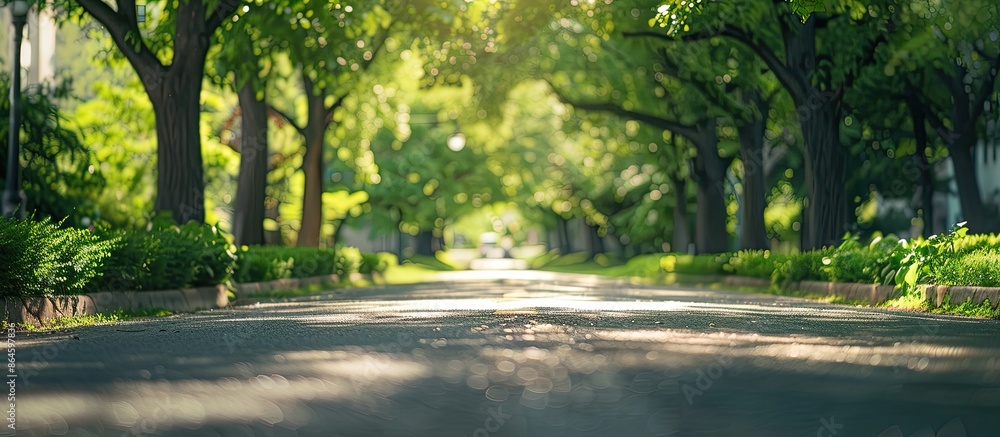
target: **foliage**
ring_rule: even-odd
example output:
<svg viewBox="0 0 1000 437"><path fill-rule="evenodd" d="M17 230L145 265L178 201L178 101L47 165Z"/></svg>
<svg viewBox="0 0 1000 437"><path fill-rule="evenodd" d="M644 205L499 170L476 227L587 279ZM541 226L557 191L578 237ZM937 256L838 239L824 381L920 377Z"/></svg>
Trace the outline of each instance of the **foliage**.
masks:
<svg viewBox="0 0 1000 437"><path fill-rule="evenodd" d="M934 283L939 285L962 286L1000 287L1000 249L995 247L991 249L982 249L969 253L956 255L949 264L948 268L942 269L935 273Z"/></svg>
<svg viewBox="0 0 1000 437"><path fill-rule="evenodd" d="M224 235L217 227L190 222L181 227L160 219L154 219L148 230L134 229L113 231L105 230L97 231L100 235L118 242L101 269L105 280L91 284L90 291L160 290L214 285L227 282L232 276L236 261L236 256Z"/></svg>
<svg viewBox="0 0 1000 437"><path fill-rule="evenodd" d="M697 275L712 275L725 273L725 266L730 258L730 254L704 254L700 255L680 254L669 254L660 259L660 267L668 273L688 274Z"/></svg>
<svg viewBox="0 0 1000 437"><path fill-rule="evenodd" d="M892 237L888 238L876 237L867 247L860 244L856 236L850 237L845 238L843 243L834 252L826 269L829 279L834 282L855 283L872 283L888 285L892 282L893 253L899 243Z"/></svg>
<svg viewBox="0 0 1000 437"><path fill-rule="evenodd" d="M823 249L803 252L790 256L783 262L777 265L772 275L772 283L780 286L784 288L792 283L807 280L825 281L830 280L829 265L831 261L829 257L833 254L833 250L828 248Z"/></svg>
<svg viewBox="0 0 1000 437"><path fill-rule="evenodd" d="M359 272L362 262L362 255L359 249L352 247L347 247L341 246L336 249L334 260L334 271L342 281L346 281L351 274Z"/></svg>
<svg viewBox="0 0 1000 437"><path fill-rule="evenodd" d="M242 283L267 281L290 278L302 278L333 274L335 270L335 250L326 248L301 247L261 246L242 247L238 255L236 270L234 277L235 282Z"/></svg>
<svg viewBox="0 0 1000 437"><path fill-rule="evenodd" d="M115 240L103 240L89 231L70 228L64 229L47 218L39 221L33 219L23 220L0 218L0 287L0 296L41 296L59 294L77 294L83 292L89 283L102 275L101 265L110 256Z"/></svg>
<svg viewBox="0 0 1000 437"><path fill-rule="evenodd" d="M968 229L963 222L954 226L950 232L933 236L925 240L921 238L907 242L902 240L899 247L893 254L896 266L893 277L896 285L903 288L907 293L917 292L917 285L934 283L945 270L955 268L950 265L956 257L956 242L958 247L962 247L961 241L965 239ZM967 248L976 247L968 244Z"/></svg>
<svg viewBox="0 0 1000 437"><path fill-rule="evenodd" d="M777 267L785 262L788 257L783 255L773 253L768 250L746 250L738 252L732 256L724 267L726 272L737 275L765 279L771 279L773 273Z"/></svg>
<svg viewBox="0 0 1000 437"><path fill-rule="evenodd" d="M358 271L363 274L379 273L383 273L391 267L399 264L398 258L395 254L384 252L380 252L376 253L362 253L362 261Z"/></svg>
<svg viewBox="0 0 1000 437"><path fill-rule="evenodd" d="M42 217L49 216L67 225L79 224L81 218L93 214L97 206L97 197L106 186L103 174L98 167L94 149L81 140L78 130L71 124L59 106L59 100L67 97L70 81L63 81L28 87L22 94L21 101L22 116L20 154L22 185L26 198L26 212ZM0 149L0 161L3 165L0 175L4 175L6 167L10 108L8 98L0 102L0 137L6 141ZM10 79L6 73L0 73L0 89L6 94L10 87ZM0 189L5 184L4 178L0 177Z"/></svg>

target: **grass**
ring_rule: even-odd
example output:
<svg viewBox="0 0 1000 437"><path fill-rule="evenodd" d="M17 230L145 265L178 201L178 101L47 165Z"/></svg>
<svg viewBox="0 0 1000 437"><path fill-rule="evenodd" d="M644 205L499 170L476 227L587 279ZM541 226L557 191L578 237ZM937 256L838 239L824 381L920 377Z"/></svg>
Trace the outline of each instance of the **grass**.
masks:
<svg viewBox="0 0 1000 437"><path fill-rule="evenodd" d="M17 324L17 328L30 332L41 332L56 331L87 326L112 324L144 317L153 317L168 316L174 313L165 309L156 308L154 309L132 310L127 311L121 310L56 318L42 323L42 325L38 326L28 323L21 323ZM6 330L9 322L3 321L3 329Z"/></svg>

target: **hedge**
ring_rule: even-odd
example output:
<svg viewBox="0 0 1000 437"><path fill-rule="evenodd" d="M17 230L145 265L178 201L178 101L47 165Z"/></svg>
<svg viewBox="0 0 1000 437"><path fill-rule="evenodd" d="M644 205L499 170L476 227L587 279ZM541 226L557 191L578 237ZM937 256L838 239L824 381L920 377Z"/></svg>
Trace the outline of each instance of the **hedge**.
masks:
<svg viewBox="0 0 1000 437"><path fill-rule="evenodd" d="M145 229L110 230L106 229L89 230L64 228L50 220L20 220L0 218L0 293L4 296L42 296L76 294L106 291L140 291L185 288L240 282L251 282L334 274L346 279L353 273L382 272L399 262L393 254L363 254L353 247L321 248L262 246L237 249L217 227L192 222L184 225L177 225L160 215Z"/></svg>
<svg viewBox="0 0 1000 437"><path fill-rule="evenodd" d="M704 255L666 254L660 260L661 272L712 275L724 273L772 280L773 285L781 287L804 280L895 285L907 292L915 291L918 285L929 284L935 285L1000 287L1000 235L968 235L964 224L958 224L950 232L925 239L921 237L905 241L892 236L877 236L867 244L862 244L856 237L846 236L839 246L791 254L775 254L768 251L741 251L734 254Z"/></svg>

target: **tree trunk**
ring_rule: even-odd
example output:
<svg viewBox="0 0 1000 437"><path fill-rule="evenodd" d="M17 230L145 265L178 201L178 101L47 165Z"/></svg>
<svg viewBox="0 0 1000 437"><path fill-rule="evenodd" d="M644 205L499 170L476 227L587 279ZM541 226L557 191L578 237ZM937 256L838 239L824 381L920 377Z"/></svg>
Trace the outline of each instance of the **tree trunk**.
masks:
<svg viewBox="0 0 1000 437"><path fill-rule="evenodd" d="M697 138L689 138L695 143L697 150L693 174L696 185L697 200L695 233L696 253L720 253L729 251L728 236L726 222L728 216L724 196L724 181L727 164L718 154L718 138L715 132L715 120L698 126L699 134Z"/></svg>
<svg viewBox="0 0 1000 437"><path fill-rule="evenodd" d="M761 116L748 123L737 126L741 157L743 167L742 184L743 192L741 208L742 222L742 233L740 239L740 249L761 250L770 248L764 221L764 211L766 207L765 171L763 159L763 138L766 126L766 119L768 111L768 103L756 92L751 99L760 111Z"/></svg>
<svg viewBox="0 0 1000 437"><path fill-rule="evenodd" d="M267 183L268 161L268 108L265 99L258 99L252 81L248 81L238 92L241 112L240 163L235 208L232 221L234 238L237 245L264 245L265 192Z"/></svg>
<svg viewBox="0 0 1000 437"><path fill-rule="evenodd" d="M434 239L433 232L429 230L425 231L421 230L416 236L414 241L415 245L414 250L416 255L434 256L434 251L432 247Z"/></svg>
<svg viewBox="0 0 1000 437"><path fill-rule="evenodd" d="M176 222L182 224L191 221L202 223L205 219L203 164L200 139L200 104L201 82L204 71L204 61L196 62L190 59L198 56L191 56L186 64L176 64L164 74L154 89L147 83L146 88L155 113L157 140L157 192L154 207L156 211L170 211Z"/></svg>
<svg viewBox="0 0 1000 437"><path fill-rule="evenodd" d="M605 252L606 251L603 239L599 234L599 227L596 225L588 225L589 249L590 249L589 258L594 259L597 255Z"/></svg>
<svg viewBox="0 0 1000 437"><path fill-rule="evenodd" d="M839 129L841 118L839 103L830 98L816 97L816 104L811 106L800 105L800 122L805 143L805 164L804 175L807 192L810 196L805 200L801 236L801 250L810 250L837 244L845 231L845 163L844 149L839 142ZM802 113L801 108L810 108L807 113Z"/></svg>
<svg viewBox="0 0 1000 437"><path fill-rule="evenodd" d="M557 216L557 222L558 226L557 229L559 237L559 250L561 255L565 255L571 253L572 248L569 239L568 221L561 216Z"/></svg>
<svg viewBox="0 0 1000 437"><path fill-rule="evenodd" d="M917 166L919 170L921 183L920 189L923 224L922 234L926 239L934 234L934 211L933 207L934 177L931 170L928 155L928 137L926 129L926 116L921 106L911 99L907 99L908 107L911 114L916 148Z"/></svg>
<svg viewBox="0 0 1000 437"><path fill-rule="evenodd" d="M949 148L949 153L954 169L954 175L957 186L963 217L968 223L966 225L971 233L987 233L1000 231L996 217L992 217L986 212L977 178L975 161L973 155L971 146L964 143L959 143Z"/></svg>
<svg viewBox="0 0 1000 437"><path fill-rule="evenodd" d="M841 118L841 93L822 92L815 81L827 80L826 87L832 89L830 79L817 77L816 23L817 19L813 16L800 26L787 27L794 30L783 35L785 42L785 66L779 78L792 95L805 144L804 150L805 160L804 178L808 195L804 202L800 245L802 250L810 250L837 243L845 230L847 212L845 190L845 152L839 137Z"/></svg>
<svg viewBox="0 0 1000 437"><path fill-rule="evenodd" d="M672 252L682 253L686 253L690 244L690 240L688 227L687 210L687 180L682 178L673 179L673 185L675 200L675 206L673 209L673 227Z"/></svg>
<svg viewBox="0 0 1000 437"><path fill-rule="evenodd" d="M325 134L330 122L329 112L325 105L325 94L321 93L317 94L311 80L303 74L308 108L308 119L303 134L306 146L302 167L305 181L303 194L302 217L297 244L299 246L319 246L322 223L322 202L324 165L323 158Z"/></svg>

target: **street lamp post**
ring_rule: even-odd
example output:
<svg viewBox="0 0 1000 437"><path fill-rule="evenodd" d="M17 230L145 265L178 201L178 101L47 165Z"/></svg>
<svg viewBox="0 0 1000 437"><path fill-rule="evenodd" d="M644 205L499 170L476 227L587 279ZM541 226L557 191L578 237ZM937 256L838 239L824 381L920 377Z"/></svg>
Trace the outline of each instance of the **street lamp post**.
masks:
<svg viewBox="0 0 1000 437"><path fill-rule="evenodd" d="M6 217L16 216L23 219L25 215L25 197L20 185L20 165L19 161L20 143L19 135L21 122L20 100L21 86L21 47L23 36L23 29L25 25L29 6L26 0L16 0L10 3L10 10L15 32L14 38L13 69L11 80L10 97L9 136L5 187L2 200L2 214Z"/></svg>

